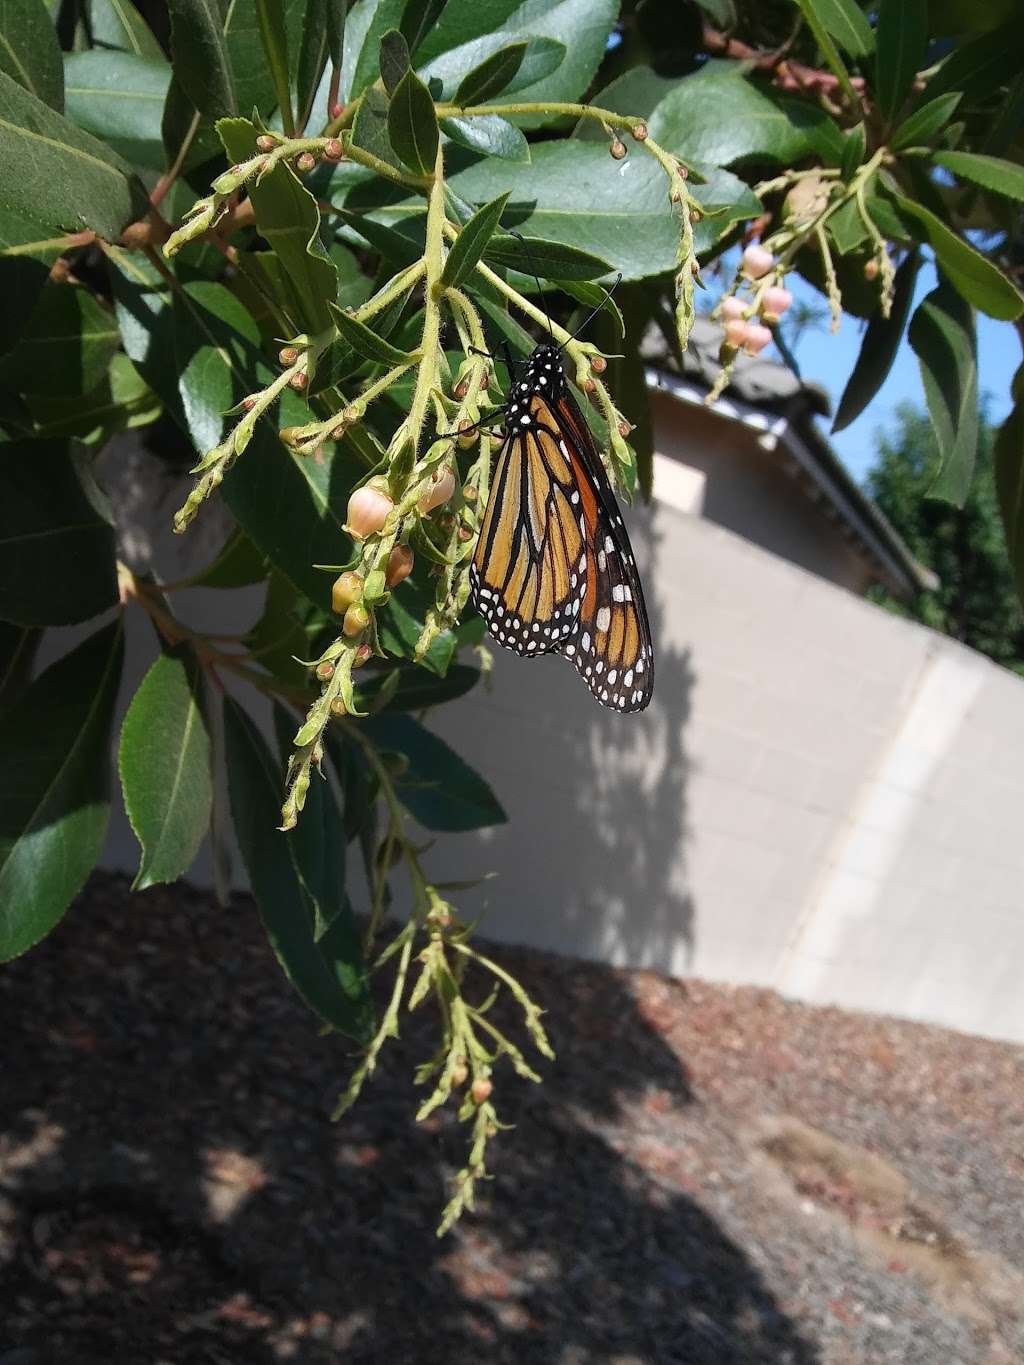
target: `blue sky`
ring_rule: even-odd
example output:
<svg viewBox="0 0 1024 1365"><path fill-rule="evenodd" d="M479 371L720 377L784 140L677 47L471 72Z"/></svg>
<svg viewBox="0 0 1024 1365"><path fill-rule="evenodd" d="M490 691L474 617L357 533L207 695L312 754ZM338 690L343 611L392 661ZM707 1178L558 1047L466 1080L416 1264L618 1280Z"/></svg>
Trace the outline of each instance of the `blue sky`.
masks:
<svg viewBox="0 0 1024 1365"><path fill-rule="evenodd" d="M924 400L916 357L905 338L888 378L868 408L847 429L828 438L854 476L861 478L873 460L876 431L891 421L894 408L906 399L923 408ZM845 314L838 335L830 335L827 322L823 330L805 331L795 352L803 379L820 384L830 393L834 410L857 357L861 342L862 324L857 319ZM1009 385L1022 356L1013 326L978 315L978 353L981 391L990 395L989 411L993 421L1000 421L1009 410ZM935 268L929 263L919 274L916 299L920 299L936 286ZM824 302L819 294L794 276L789 282L796 295L819 306ZM829 423L821 422L826 431Z"/></svg>

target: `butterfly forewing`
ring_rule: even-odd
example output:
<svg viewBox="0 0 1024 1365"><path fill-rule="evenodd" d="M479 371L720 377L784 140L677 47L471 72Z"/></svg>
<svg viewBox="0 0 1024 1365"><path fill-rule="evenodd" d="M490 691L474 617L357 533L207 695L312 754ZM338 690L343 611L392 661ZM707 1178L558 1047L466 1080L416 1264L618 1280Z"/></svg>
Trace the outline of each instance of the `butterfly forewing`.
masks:
<svg viewBox="0 0 1024 1365"><path fill-rule="evenodd" d="M653 685L653 653L643 594L629 540L592 435L567 386L558 349L549 345L535 349L505 408L505 441L499 456L470 576L477 606L496 641L523 656L558 651L571 659L597 701L620 712L641 711L650 701Z"/></svg>

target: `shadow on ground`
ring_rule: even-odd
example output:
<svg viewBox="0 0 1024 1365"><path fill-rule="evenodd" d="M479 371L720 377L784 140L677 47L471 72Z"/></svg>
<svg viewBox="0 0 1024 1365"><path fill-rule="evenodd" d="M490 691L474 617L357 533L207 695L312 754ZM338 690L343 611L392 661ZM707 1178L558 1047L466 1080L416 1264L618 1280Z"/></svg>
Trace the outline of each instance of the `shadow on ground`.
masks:
<svg viewBox="0 0 1024 1365"><path fill-rule="evenodd" d="M654 1115L697 1103L678 1060L617 977L598 967L530 955L528 985L546 1006L560 1056L542 1087L504 1082L503 1113L517 1125L496 1144L494 1179L477 1213L441 1242L433 1236L449 1178L463 1158L463 1133L450 1117L416 1126L410 1072L430 1048L428 1016L391 1048L366 1100L338 1126L326 1118L349 1061L339 1041L321 1038L277 971L248 900L225 912L186 887L129 896L121 879L96 878L50 941L0 974L0 1025L4 1041L4 1098L0 1129L0 1194L5 1320L0 1327L0 1360L152 1365L239 1361L459 1362L676 1362L691 1365L808 1365L817 1360L744 1253L696 1203L616 1147L616 1123L639 1107ZM515 969L528 963L501 949Z"/></svg>

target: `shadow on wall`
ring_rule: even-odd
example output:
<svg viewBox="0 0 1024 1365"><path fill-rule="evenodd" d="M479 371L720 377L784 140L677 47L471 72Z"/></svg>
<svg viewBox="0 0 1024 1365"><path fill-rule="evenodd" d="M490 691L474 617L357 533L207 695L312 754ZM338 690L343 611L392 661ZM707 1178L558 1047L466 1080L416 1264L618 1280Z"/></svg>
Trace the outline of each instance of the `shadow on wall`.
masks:
<svg viewBox="0 0 1024 1365"><path fill-rule="evenodd" d="M437 1365L636 1361L698 1365L815 1365L816 1359L743 1252L679 1185L631 1159L625 1135L694 1100L685 1068L618 976L605 968L500 950L546 1005L562 1054L542 1088L503 1079L499 1094L503 1116L517 1126L497 1144L494 1183L454 1235L440 1242L433 1234L449 1178L462 1158L464 1133L448 1115L416 1126L410 1072L430 1048L430 1017L421 1018L392 1046L364 1102L338 1126L325 1120L347 1062L341 1042L321 1037L278 973L249 901L240 897L227 913L188 887L161 888L130 898L123 878L97 877L50 940L0 974L0 1023L5 1041L5 1101L0 1122L0 1233L7 1288L0 1354L18 1347L25 1365L177 1362L407 1362Z"/></svg>
<svg viewBox="0 0 1024 1365"><path fill-rule="evenodd" d="M567 661L557 658L522 661L495 646L494 684L489 696L479 690L457 706L439 710L428 721L487 776L509 813L509 824L476 840L442 840L432 857L446 875L466 876L466 867L498 869L499 877L487 885L483 928L504 940L529 943L590 958L646 966L682 974L693 959L697 917L686 879L686 787L690 766L684 743L696 677L689 648L668 645L663 603L676 586L659 580L654 571L661 537L655 513L646 508L629 519L646 594L655 649L656 685L652 707L637 716L620 716L596 705ZM466 912L477 912L467 897Z"/></svg>

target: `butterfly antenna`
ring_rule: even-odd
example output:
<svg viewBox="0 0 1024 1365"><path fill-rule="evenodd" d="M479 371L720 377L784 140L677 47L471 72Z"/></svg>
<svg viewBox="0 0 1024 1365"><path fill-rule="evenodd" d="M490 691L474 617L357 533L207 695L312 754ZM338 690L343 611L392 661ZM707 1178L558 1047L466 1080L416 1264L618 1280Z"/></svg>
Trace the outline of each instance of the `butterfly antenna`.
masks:
<svg viewBox="0 0 1024 1365"><path fill-rule="evenodd" d="M543 303L544 292L535 268L526 240L520 232L509 229L509 235L517 239L522 246L529 268L529 272L536 283L547 322L548 330L552 341L554 341L553 329L550 315Z"/></svg>
<svg viewBox="0 0 1024 1365"><path fill-rule="evenodd" d="M605 297L589 314L575 331L571 339L575 340L586 328L611 299L615 291L621 283L622 277L621 272L617 276L611 288L604 291Z"/></svg>

